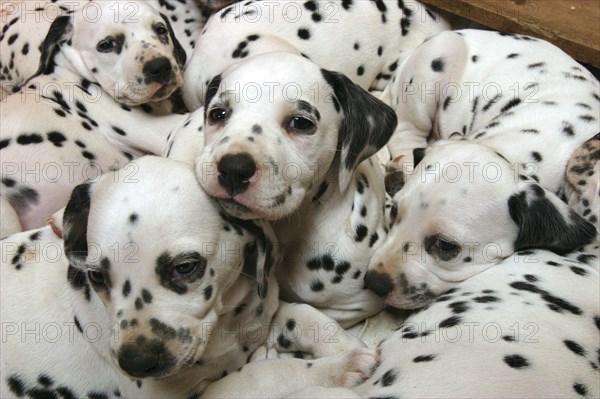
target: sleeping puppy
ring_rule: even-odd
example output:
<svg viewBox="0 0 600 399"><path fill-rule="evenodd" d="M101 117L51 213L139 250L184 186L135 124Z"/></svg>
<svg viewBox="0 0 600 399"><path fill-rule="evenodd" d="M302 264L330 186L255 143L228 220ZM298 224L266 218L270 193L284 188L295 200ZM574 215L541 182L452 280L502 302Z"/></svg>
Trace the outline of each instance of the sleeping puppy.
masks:
<svg viewBox="0 0 600 399"><path fill-rule="evenodd" d="M535 248L546 249L559 253L566 253L591 242L596 236L596 228L571 209L555 195L542 187L534 180L518 174L501 154L486 146L463 139L440 141L423 151L415 151L416 167L404 186L393 198L395 210L387 239L377 250L370 263L364 282L389 305L401 308L420 308L432 302L439 294L495 265L502 260L511 257L515 252Z"/></svg>

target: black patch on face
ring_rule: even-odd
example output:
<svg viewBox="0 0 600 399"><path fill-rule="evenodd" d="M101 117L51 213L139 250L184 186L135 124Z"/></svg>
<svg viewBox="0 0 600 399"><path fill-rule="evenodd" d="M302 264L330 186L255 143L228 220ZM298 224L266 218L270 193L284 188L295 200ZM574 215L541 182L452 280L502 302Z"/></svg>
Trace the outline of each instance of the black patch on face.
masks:
<svg viewBox="0 0 600 399"><path fill-rule="evenodd" d="M222 77L220 73L214 77L207 86L205 100L205 109L204 116L206 120L208 109L208 108L212 100L216 94L220 86L222 81Z"/></svg>
<svg viewBox="0 0 600 399"><path fill-rule="evenodd" d="M280 347L287 349L291 346L291 341L282 334L284 333L280 333L277 339L277 342Z"/></svg>
<svg viewBox="0 0 600 399"><path fill-rule="evenodd" d="M75 267L71 265L69 265L67 273L67 279L72 288L79 291L82 291L86 300L89 301L91 300L91 292L89 284L87 278L86 273L82 270Z"/></svg>
<svg viewBox="0 0 600 399"><path fill-rule="evenodd" d="M520 355L516 354L512 355L508 355L504 357L504 361L509 367L517 369L520 369L528 367L530 365L527 359Z"/></svg>
<svg viewBox="0 0 600 399"><path fill-rule="evenodd" d="M162 286L179 294L185 294L188 289L187 285L192 283L202 278L205 274L207 262L206 258L196 251L192 251L179 254L173 257L166 251L157 258L156 263L155 272L159 277ZM187 277L178 279L173 277L174 270L177 265L189 262L193 262L197 263L197 266L193 273Z"/></svg>
<svg viewBox="0 0 600 399"><path fill-rule="evenodd" d="M122 294L124 298L127 298L129 295L131 291L131 285L129 279L127 279L124 284L122 290Z"/></svg>
<svg viewBox="0 0 600 399"><path fill-rule="evenodd" d="M151 330L155 335L164 340L176 339L177 333L176 329L163 322L162 322L155 318L151 318L149 322L150 326L151 326Z"/></svg>

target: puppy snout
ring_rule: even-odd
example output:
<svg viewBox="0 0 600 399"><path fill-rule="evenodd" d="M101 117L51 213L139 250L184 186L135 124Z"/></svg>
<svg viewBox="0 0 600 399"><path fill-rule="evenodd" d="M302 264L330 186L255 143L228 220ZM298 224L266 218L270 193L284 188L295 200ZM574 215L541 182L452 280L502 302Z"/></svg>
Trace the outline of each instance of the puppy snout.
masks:
<svg viewBox="0 0 600 399"><path fill-rule="evenodd" d="M250 154L246 153L239 153L241 154L230 155L226 155L218 162L217 169L219 173L218 179L219 183L227 192L232 197L247 190L250 185L249 179L256 173L256 163Z"/></svg>
<svg viewBox="0 0 600 399"><path fill-rule="evenodd" d="M385 298L393 291L394 285L392 278L387 274L378 272L374 270L368 270L364 277L364 281L366 286L377 295L383 298Z"/></svg>
<svg viewBox="0 0 600 399"><path fill-rule="evenodd" d="M145 63L143 68L143 72L147 83L154 82L164 84L168 83L171 77L172 67L171 62L165 57L159 57Z"/></svg>
<svg viewBox="0 0 600 399"><path fill-rule="evenodd" d="M166 355L166 351L164 347L159 347L151 349L137 344L130 343L124 345L119 352L118 359L119 367L128 374L132 376L141 378L149 376L153 376L161 374L163 368L160 365L160 359Z"/></svg>

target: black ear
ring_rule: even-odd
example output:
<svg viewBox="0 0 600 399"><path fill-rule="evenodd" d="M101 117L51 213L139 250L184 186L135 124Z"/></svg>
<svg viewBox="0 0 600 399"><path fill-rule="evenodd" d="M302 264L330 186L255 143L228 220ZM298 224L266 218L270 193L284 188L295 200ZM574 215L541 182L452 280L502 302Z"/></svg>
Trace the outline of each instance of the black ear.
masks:
<svg viewBox="0 0 600 399"><path fill-rule="evenodd" d="M413 150L413 167L416 168L417 166L425 156L426 148L416 148L414 149Z"/></svg>
<svg viewBox="0 0 600 399"><path fill-rule="evenodd" d="M560 254L567 253L593 241L596 236L596 228L571 209L555 195L536 184L530 184L525 190L510 197L508 204L510 215L520 228L519 233L514 245L516 251L528 249L546 249Z"/></svg>
<svg viewBox="0 0 600 399"><path fill-rule="evenodd" d="M165 15L161 13L161 16L165 22L167 26L169 33L171 39L174 47L173 55L180 68L184 67L187 59L187 55L185 51L176 37L173 30L171 25L168 19Z"/></svg>
<svg viewBox="0 0 600 399"><path fill-rule="evenodd" d="M71 264L77 267L83 267L88 253L87 232L88 220L91 198L91 183L85 183L77 186L73 190L69 201L66 206L63 217L63 234L65 253Z"/></svg>
<svg viewBox="0 0 600 399"><path fill-rule="evenodd" d="M352 173L363 160L374 154L386 144L393 133L397 124L397 118L393 109L358 86L343 74L322 69L321 71L326 81L333 91L335 96L332 100L337 109L341 108L344 116L338 139L338 150L341 154L340 161L339 182L341 191L345 191L351 179Z"/></svg>
<svg viewBox="0 0 600 399"><path fill-rule="evenodd" d="M38 69L30 79L39 75L52 73L55 67L54 58L59 49L59 44L63 41L69 40L72 35L72 22L70 16L58 16L53 22L50 27L42 45L40 61Z"/></svg>

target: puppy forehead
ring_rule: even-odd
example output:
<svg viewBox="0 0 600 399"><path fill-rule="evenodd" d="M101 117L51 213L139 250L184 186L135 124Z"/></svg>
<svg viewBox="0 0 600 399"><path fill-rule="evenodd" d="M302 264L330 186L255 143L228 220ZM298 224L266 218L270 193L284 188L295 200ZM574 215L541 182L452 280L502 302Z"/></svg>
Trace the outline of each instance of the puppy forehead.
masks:
<svg viewBox="0 0 600 399"><path fill-rule="evenodd" d="M320 69L317 65L301 56L284 53L269 53L252 57L245 61L234 65L223 73L223 81L219 88L219 93L226 91L233 91L241 96L242 101L251 103L278 100L283 100L291 104L300 99L311 102L321 102L331 97L332 91L327 84ZM253 95L258 94L258 99Z"/></svg>

